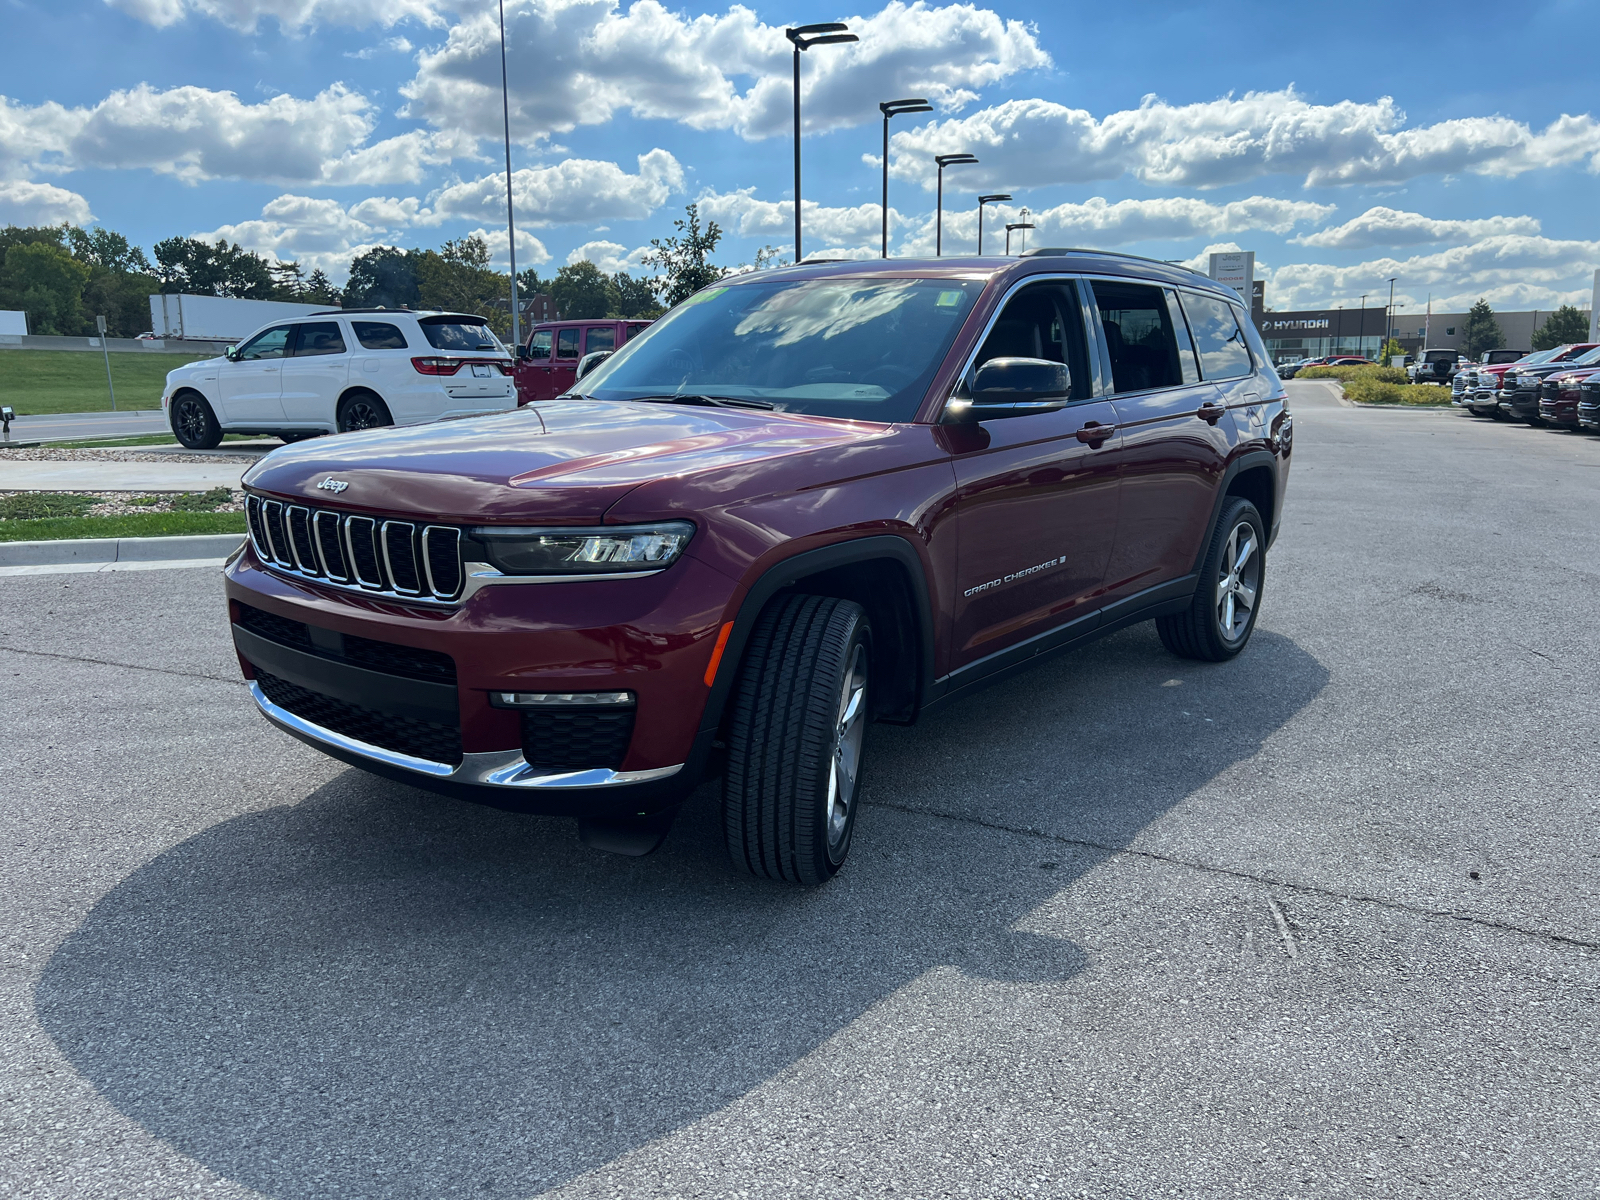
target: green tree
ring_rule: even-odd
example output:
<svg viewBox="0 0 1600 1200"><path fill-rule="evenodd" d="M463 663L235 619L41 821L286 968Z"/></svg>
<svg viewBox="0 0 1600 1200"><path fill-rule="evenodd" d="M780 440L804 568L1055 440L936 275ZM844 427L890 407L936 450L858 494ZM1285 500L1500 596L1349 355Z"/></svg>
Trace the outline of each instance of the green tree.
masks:
<svg viewBox="0 0 1600 1200"><path fill-rule="evenodd" d="M519 297L529 296L544 291L548 285L540 277L536 269L530 267L517 272L517 278Z"/></svg>
<svg viewBox="0 0 1600 1200"><path fill-rule="evenodd" d="M496 333L502 336L509 334L510 322L509 300L510 276L488 268L489 252L486 242L478 235L447 241L439 251L425 250L415 259L415 270L421 302L424 306L484 316Z"/></svg>
<svg viewBox="0 0 1600 1200"><path fill-rule="evenodd" d="M153 275L115 271L94 267L89 281L83 291L83 331L88 334L94 333L93 318L97 315L107 316L109 337L130 338L151 329L152 320L148 296L160 291L160 283Z"/></svg>
<svg viewBox="0 0 1600 1200"><path fill-rule="evenodd" d="M1504 343L1504 335L1494 316L1493 311L1486 301L1480 298L1471 308L1464 326L1462 336L1463 348L1468 358L1477 362L1486 351L1502 347Z"/></svg>
<svg viewBox="0 0 1600 1200"><path fill-rule="evenodd" d="M343 294L343 306L353 308L373 307L406 308L420 306L421 299L416 267L421 253L392 247L378 247L354 258Z"/></svg>
<svg viewBox="0 0 1600 1200"><path fill-rule="evenodd" d="M273 288L272 299L293 302L306 300L307 284L303 270L297 261L271 263L268 269L272 280Z"/></svg>
<svg viewBox="0 0 1600 1200"><path fill-rule="evenodd" d="M341 305L342 299L339 289L335 288L324 272L319 268L313 270L305 284L305 299L309 303L337 306Z"/></svg>
<svg viewBox="0 0 1600 1200"><path fill-rule="evenodd" d="M212 244L194 238L172 237L155 244L156 274L161 281L162 291L170 293L181 292L253 299L269 299L273 296L274 284L268 263L259 255L221 239Z"/></svg>
<svg viewBox="0 0 1600 1200"><path fill-rule="evenodd" d="M1532 349L1545 350L1572 343L1579 343L1588 341L1589 321L1587 314L1570 305L1561 305L1532 336Z"/></svg>
<svg viewBox="0 0 1600 1200"><path fill-rule="evenodd" d="M623 318L642 318L659 316L662 310L655 298L655 284L653 280L641 277L637 278L623 272L618 272L607 281L608 301L608 314Z"/></svg>
<svg viewBox="0 0 1600 1200"><path fill-rule="evenodd" d="M560 268L550 285L550 292L554 299L556 308L562 319L584 319L605 317L610 307L610 298L607 278L592 261L582 260Z"/></svg>
<svg viewBox="0 0 1600 1200"><path fill-rule="evenodd" d="M15 226L7 226L0 230L0 265L2 265L8 251L14 246L20 245L43 244L64 247L66 243L66 232L69 227L64 224L60 226L23 227Z"/></svg>
<svg viewBox="0 0 1600 1200"><path fill-rule="evenodd" d="M1394 356L1403 356L1405 352L1399 341L1391 337L1384 342L1377 361L1388 366Z"/></svg>
<svg viewBox="0 0 1600 1200"><path fill-rule="evenodd" d="M41 241L10 246L0 269L0 306L27 312L30 332L43 335L78 335L83 322L81 296L90 276L90 268L75 259L58 244Z"/></svg>
<svg viewBox="0 0 1600 1200"><path fill-rule="evenodd" d="M695 292L723 277L725 270L710 264L708 260L721 238L723 230L712 220L702 229L696 204L686 205L686 217L673 223L678 235L662 239L651 239L652 251L644 256L643 264L661 272L655 285L668 308L672 307Z"/></svg>
<svg viewBox="0 0 1600 1200"><path fill-rule="evenodd" d="M90 266L121 274L135 274L150 275L153 269L142 248L130 244L125 236L101 226L95 226L88 229L69 226L65 229L66 243L75 258Z"/></svg>

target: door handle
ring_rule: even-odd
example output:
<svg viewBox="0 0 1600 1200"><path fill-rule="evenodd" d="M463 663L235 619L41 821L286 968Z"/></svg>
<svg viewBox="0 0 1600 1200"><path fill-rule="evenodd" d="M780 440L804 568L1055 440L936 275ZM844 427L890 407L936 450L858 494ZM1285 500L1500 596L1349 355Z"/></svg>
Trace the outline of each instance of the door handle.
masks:
<svg viewBox="0 0 1600 1200"><path fill-rule="evenodd" d="M1201 419L1214 426L1226 412L1226 408L1222 405L1212 401L1208 401L1199 407L1197 414Z"/></svg>
<svg viewBox="0 0 1600 1200"><path fill-rule="evenodd" d="M1115 432L1117 426L1102 424L1095 422L1089 422L1075 432L1076 437L1080 442L1091 444L1104 441Z"/></svg>

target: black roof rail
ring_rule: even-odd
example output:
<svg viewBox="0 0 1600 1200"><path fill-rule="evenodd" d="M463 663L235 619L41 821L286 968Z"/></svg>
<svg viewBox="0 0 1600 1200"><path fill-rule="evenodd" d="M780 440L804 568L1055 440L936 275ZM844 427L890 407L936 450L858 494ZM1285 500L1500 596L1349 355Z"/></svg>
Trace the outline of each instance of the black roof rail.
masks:
<svg viewBox="0 0 1600 1200"><path fill-rule="evenodd" d="M1175 260L1161 260L1139 255L1093 248L1040 247L1021 252L1017 257L1052 256L1060 256L1084 254L1121 258L1167 265L1182 265Z"/></svg>
<svg viewBox="0 0 1600 1200"><path fill-rule="evenodd" d="M308 314L313 316L328 315L378 313L407 313L416 311L406 307L393 308L385 307L364 307L357 308L322 310Z"/></svg>

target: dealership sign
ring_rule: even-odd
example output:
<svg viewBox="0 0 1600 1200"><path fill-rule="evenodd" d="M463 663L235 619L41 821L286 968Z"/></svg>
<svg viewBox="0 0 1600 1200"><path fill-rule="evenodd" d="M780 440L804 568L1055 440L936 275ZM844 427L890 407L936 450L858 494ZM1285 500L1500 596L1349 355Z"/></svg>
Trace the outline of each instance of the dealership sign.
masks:
<svg viewBox="0 0 1600 1200"><path fill-rule="evenodd" d="M1251 301L1254 272L1254 252L1226 252L1210 254L1209 277L1219 283L1234 289L1248 306Z"/></svg>

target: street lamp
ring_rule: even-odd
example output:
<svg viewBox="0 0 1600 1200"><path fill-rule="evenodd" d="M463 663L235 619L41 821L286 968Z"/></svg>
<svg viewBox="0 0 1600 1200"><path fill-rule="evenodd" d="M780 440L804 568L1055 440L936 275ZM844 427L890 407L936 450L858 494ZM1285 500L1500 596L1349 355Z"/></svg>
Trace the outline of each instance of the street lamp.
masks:
<svg viewBox="0 0 1600 1200"><path fill-rule="evenodd" d="M1013 230L1026 230L1035 228L1034 224L1026 222L1019 222L1006 224L1006 255L1010 256L1010 248L1011 234Z"/></svg>
<svg viewBox="0 0 1600 1200"><path fill-rule="evenodd" d="M1389 302L1386 312L1386 324L1384 342L1385 347L1389 339L1393 337L1394 285L1398 277L1393 277L1387 281L1390 287L1389 296Z"/></svg>
<svg viewBox="0 0 1600 1200"><path fill-rule="evenodd" d="M889 121L891 117L906 114L933 111L933 107L924 98L915 98L880 103L879 107L883 115L882 205L882 257L887 259L888 223L889 141Z"/></svg>
<svg viewBox="0 0 1600 1200"><path fill-rule="evenodd" d="M996 202L1004 202L1012 199L1011 194L993 194L989 195L980 195L978 199L978 244L977 251L978 255L982 256L983 224L983 209L986 204Z"/></svg>
<svg viewBox="0 0 1600 1200"><path fill-rule="evenodd" d="M938 169L937 210L936 215L936 256L942 255L942 173L946 166L975 164L980 161L974 156L968 153L951 154L934 156Z"/></svg>
<svg viewBox="0 0 1600 1200"><path fill-rule="evenodd" d="M797 266L802 257L801 148L800 70L801 52L813 46L855 42L859 40L856 35L845 32L849 27L843 23L819 23L785 29L785 35L794 47L793 70L794 166L795 245L795 262Z"/></svg>
<svg viewBox="0 0 1600 1200"><path fill-rule="evenodd" d="M1361 299L1360 319L1358 326L1358 353L1364 357L1366 353L1364 346L1364 337L1365 303L1368 294L1362 294Z"/></svg>
<svg viewBox="0 0 1600 1200"><path fill-rule="evenodd" d="M504 123L508 225L508 247L511 287L511 328L513 352L520 344L520 321L515 246L511 160L511 142L509 130L509 101L504 13L504 0L499 0L500 39L501 46L503 114Z"/></svg>

